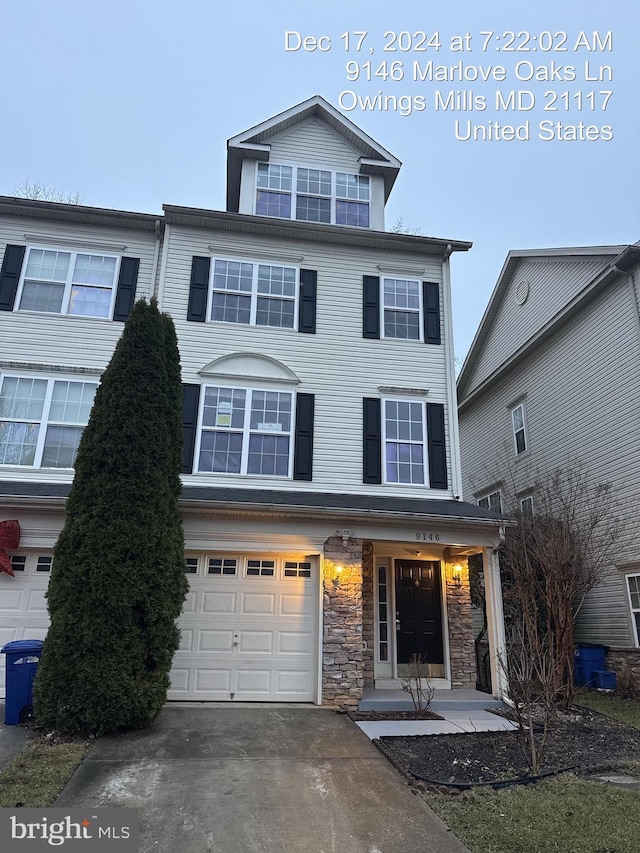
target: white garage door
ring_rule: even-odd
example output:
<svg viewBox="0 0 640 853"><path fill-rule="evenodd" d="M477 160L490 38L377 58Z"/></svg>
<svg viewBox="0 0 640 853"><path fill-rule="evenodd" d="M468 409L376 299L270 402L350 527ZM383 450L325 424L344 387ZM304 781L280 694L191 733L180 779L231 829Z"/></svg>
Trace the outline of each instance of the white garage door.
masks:
<svg viewBox="0 0 640 853"><path fill-rule="evenodd" d="M46 590L51 566L51 554L13 554L10 560L16 577L11 577L4 572L0 573L0 648L12 640L31 639L44 639L49 625L49 619L44 594ZM5 697L5 655L0 655L0 699Z"/></svg>
<svg viewBox="0 0 640 853"><path fill-rule="evenodd" d="M175 700L222 701L314 701L317 664L318 561L294 556L275 557L207 554L187 557L187 566L190 589L179 624L182 632L180 649L175 654L168 699ZM45 597L51 565L51 555L31 553L11 556L15 577L0 572L0 645L19 639L44 639L49 623ZM5 655L0 655L0 699L5 695Z"/></svg>
<svg viewBox="0 0 640 853"><path fill-rule="evenodd" d="M211 554L188 557L190 590L180 622L182 633L181 647L174 657L169 698L174 700L311 701L315 698L317 663L318 561L294 556L234 555Z"/></svg>

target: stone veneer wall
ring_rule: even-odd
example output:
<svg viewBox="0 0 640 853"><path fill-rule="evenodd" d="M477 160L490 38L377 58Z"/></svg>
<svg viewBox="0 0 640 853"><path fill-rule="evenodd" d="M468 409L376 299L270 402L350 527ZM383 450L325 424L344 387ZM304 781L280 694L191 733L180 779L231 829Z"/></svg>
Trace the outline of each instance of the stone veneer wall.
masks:
<svg viewBox="0 0 640 853"><path fill-rule="evenodd" d="M469 584L468 568L464 563L459 586L452 577L451 565L443 563L445 574L451 673L451 689L462 688L476 688L476 666Z"/></svg>
<svg viewBox="0 0 640 853"><path fill-rule="evenodd" d="M632 687L640 693L640 649L623 649L610 647L606 659L606 665L608 669L617 673L619 686L622 687L622 681L629 682L623 686L627 689Z"/></svg>
<svg viewBox="0 0 640 853"><path fill-rule="evenodd" d="M362 549L363 605L363 628L362 632L363 646L366 641L366 649L363 648L364 680L365 686L374 687L374 661L375 645L374 622L374 573L373 546L371 542L365 542Z"/></svg>
<svg viewBox="0 0 640 853"><path fill-rule="evenodd" d="M363 540L350 538L345 546L340 536L334 536L325 541L324 552L323 630L322 692L324 705L343 705L355 707L362 696L364 673L362 642L363 608ZM334 582L336 565L341 565L343 570L339 577L339 583Z"/></svg>

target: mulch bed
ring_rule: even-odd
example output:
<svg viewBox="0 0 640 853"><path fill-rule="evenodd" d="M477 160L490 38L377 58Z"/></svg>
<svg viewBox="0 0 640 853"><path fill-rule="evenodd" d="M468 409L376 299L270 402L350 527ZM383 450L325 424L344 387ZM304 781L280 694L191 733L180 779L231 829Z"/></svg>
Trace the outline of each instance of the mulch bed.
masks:
<svg viewBox="0 0 640 853"><path fill-rule="evenodd" d="M517 732L480 732L466 734L408 737L381 737L383 750L397 767L418 776L440 783L484 783L526 777L530 772L523 748ZM559 721L549 737L540 774L571 768L580 773L617 769L628 759L637 759L640 754L640 730L628 727L602 715L580 711Z"/></svg>
<svg viewBox="0 0 640 853"><path fill-rule="evenodd" d="M441 720L445 718L431 711L426 710L419 713L411 711L361 711L349 709L347 711L349 717L355 721L370 721L423 720Z"/></svg>

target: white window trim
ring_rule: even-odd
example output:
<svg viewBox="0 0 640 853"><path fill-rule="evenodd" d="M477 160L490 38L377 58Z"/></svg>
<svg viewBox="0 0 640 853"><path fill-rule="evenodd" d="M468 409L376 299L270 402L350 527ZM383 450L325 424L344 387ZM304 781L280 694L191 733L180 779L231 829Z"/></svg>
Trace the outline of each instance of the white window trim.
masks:
<svg viewBox="0 0 640 853"><path fill-rule="evenodd" d="M292 168L292 187L291 191L258 187L259 164L256 163L254 183L253 208L253 214L278 219L284 218L257 213L257 198L259 190L291 195L291 215L286 221L306 222L312 224L325 225L329 224L366 230L372 230L372 203L373 187L371 176L362 174L348 169L329 168L325 165L310 164L293 161L269 161L262 164L269 166L288 166ZM329 172L331 177L331 196L297 192L297 169L305 169L325 172ZM300 220L296 219L297 208L296 203L297 194L307 197L330 199L330 222L315 222L311 220ZM369 213L369 225L365 226L336 223L336 201L354 202L367 205ZM352 199L337 195L337 174L344 174L355 177L369 179L369 199Z"/></svg>
<svg viewBox="0 0 640 853"><path fill-rule="evenodd" d="M632 628L636 647L640 647L640 632L636 623L635 614L640 613L640 609L633 607L631 596L631 592L629 580L632 576L640 579L640 573L630 573L625 575L625 583L630 611Z"/></svg>
<svg viewBox="0 0 640 853"><path fill-rule="evenodd" d="M426 407L425 402L415 399L409 399L401 397L386 397L382 399L382 410L381 414L382 426L382 452L383 484L395 486L405 486L411 488L431 488L429 479L428 450L428 440L426 416ZM418 403L421 405L423 440L419 442L408 440L402 441L398 439L388 439L389 442L401 444L422 444L423 452L423 463L424 481L421 483L413 483L398 481L387 480L387 468L386 447L387 449L386 406L387 402L399 402L413 404Z"/></svg>
<svg viewBox="0 0 640 853"><path fill-rule="evenodd" d="M380 308L380 334L382 339L403 341L402 342L424 343L424 314L422 281L414 276L402 275L393 275L387 274L380 277L380 292L379 296ZM414 282L418 284L419 309L407 309L387 307L384 304L384 282L386 279L395 281L402 280L409 282ZM395 336L389 336L385 334L385 311L388 310L396 313L403 312L414 313L418 315L418 320L419 338L403 338Z"/></svg>
<svg viewBox="0 0 640 853"><path fill-rule="evenodd" d="M34 463L30 465L22 465L11 463L0 463L0 469L12 469L21 471L34 470L59 471L64 472L73 470L73 466L68 468L60 467L46 467L41 465L47 429L48 426L86 427L87 423L50 421L49 417L54 386L55 382L72 382L78 384L92 384L96 386L96 391L99 384L98 380L92 381L90 377L84 378L77 375L61 374L54 375L29 373L10 371L5 371L0 374L0 392L5 378L13 378L31 380L41 380L47 382L41 417L37 421L39 428L34 457ZM36 423L35 419L0 417L1 421L7 423Z"/></svg>
<svg viewBox="0 0 640 853"><path fill-rule="evenodd" d="M14 312L24 314L35 314L49 316L65 316L80 319L112 320L118 284L122 255L100 249L77 247L81 244L74 243L74 247L60 244L47 245L43 244L31 244L27 245L16 295ZM29 256L31 250L63 252L70 254L69 266L65 283L61 310L57 312L48 312L29 309L23 309L19 308L23 293ZM104 316L98 315L74 314L68 312L71 294L72 280L78 254L94 254L115 259L116 263L108 313ZM105 289L104 285L95 285L96 288Z"/></svg>
<svg viewBox="0 0 640 853"><path fill-rule="evenodd" d="M514 452L517 457L521 457L529 452L529 438L528 434L525 401L521 400L510 408L511 425L514 444ZM522 430L524 437L524 441L525 445L523 451L518 451L515 425L514 418L517 410L521 408L523 425Z"/></svg>
<svg viewBox="0 0 640 853"><path fill-rule="evenodd" d="M482 508L488 509L489 511L501 513L503 512L502 499L502 492L500 488L496 488L498 489L493 489L483 494L478 497L477 502L478 506L481 506L481 501L487 500L488 502L487 506ZM497 510L491 507L491 498L496 495L498 495L499 505L499 509Z"/></svg>
<svg viewBox="0 0 640 853"><path fill-rule="evenodd" d="M226 478L264 478L272 480L291 480L293 476L293 459L295 438L296 392L288 387L272 384L256 384L246 385L228 381L216 382L208 382L202 384L200 394L197 431L194 455L194 474L210 477L215 476ZM204 430L215 431L214 427L203 427L203 419L206 388L213 388L237 390L244 390L246 394L245 401L244 421L242 431L241 465L239 473L200 470L199 466L202 434ZM291 398L291 421L289 433L254 430L250 430L251 408L252 396L254 391L271 391L288 394ZM286 475L272 474L248 473L249 438L251 434L268 435L289 435L289 448L288 469ZM225 429L219 431L238 433L239 429Z"/></svg>
<svg viewBox="0 0 640 853"><path fill-rule="evenodd" d="M218 253L212 255L211 261L207 302L206 322L217 324L221 323L231 327L255 326L260 329L274 329L280 331L298 331L299 300L300 294L300 268L298 264L270 259L244 258L226 256ZM249 323L236 323L232 321L215 319L211 318L213 303L215 265L216 261L253 265L251 292L224 290L215 291L234 295L249 296L251 300L250 317ZM294 292L294 298L288 297L271 296L267 294L257 294L258 270L258 265L294 269L296 276ZM293 321L293 327L264 325L256 323L258 296L266 298L281 299L294 302Z"/></svg>
<svg viewBox="0 0 640 853"><path fill-rule="evenodd" d="M521 495L518 499L521 512L530 512L522 505L526 502L531 502L531 510L532 514L535 510L535 504L533 494L524 494L526 495Z"/></svg>

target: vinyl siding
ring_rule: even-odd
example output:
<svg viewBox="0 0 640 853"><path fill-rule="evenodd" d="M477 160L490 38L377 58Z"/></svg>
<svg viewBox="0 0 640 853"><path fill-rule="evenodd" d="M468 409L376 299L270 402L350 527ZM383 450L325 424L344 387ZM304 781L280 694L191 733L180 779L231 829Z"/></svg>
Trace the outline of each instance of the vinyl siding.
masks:
<svg viewBox="0 0 640 853"><path fill-rule="evenodd" d="M640 507L640 348L637 311L627 280L622 278L581 311L563 330L459 416L464 498L471 501L513 469L516 492L531 488L534 469L565 466L571 459L582 459L594 482L612 482L624 504L628 533L636 523ZM631 646L632 639L624 579L616 567L610 566L603 582L588 595L578 621L578 638L611 645ZM530 451L517 460L514 454L509 405L524 393ZM640 559L640 547L636 537L626 537L631 540L621 545L614 562L618 565Z"/></svg>
<svg viewBox="0 0 640 853"><path fill-rule="evenodd" d="M309 119L266 140L271 147L270 162L293 162L321 166L331 169L342 169L357 174L360 168L359 159L361 153L328 127L324 122L318 119Z"/></svg>
<svg viewBox="0 0 640 853"><path fill-rule="evenodd" d="M469 394L555 316L601 272L608 266L611 258L602 256L583 258L551 258L539 257L522 259L510 281L499 310L465 389L465 394ZM524 281L529 282L529 295L523 306L516 303L516 292L519 284Z"/></svg>
<svg viewBox="0 0 640 853"><path fill-rule="evenodd" d="M0 358L4 361L15 361L46 365L81 366L103 370L110 358L117 340L122 332L123 323L105 319L77 317L39 312L4 312L0 313L0 336L2 347ZM71 225L61 222L48 222L17 217L4 219L0 225L0 259L3 255L7 244L27 245L26 235L38 237L29 243L63 249L93 250L89 246L73 245L72 239L104 245L103 252L111 245L115 254L124 246L123 255L140 258L136 298L149 297L152 291L151 281L155 244L154 233L137 232L121 229ZM28 340L28 353L24 348Z"/></svg>
<svg viewBox="0 0 640 853"><path fill-rule="evenodd" d="M209 231L171 226L162 307L173 316L179 336L184 382L199 383L199 370L218 357L236 352L260 353L279 360L300 379L298 391L315 394L314 481L304 483L287 479L204 474L184 476L185 484L240 484L247 487L278 488L335 492L362 493L362 397L380 397L378 385L429 388L428 402L447 404L445 348L413 341L391 340L365 340L362 336L362 275L380 275L376 265L419 271L428 280L442 282L441 262L438 258L383 254L377 256L363 249L281 241L238 234L217 235ZM188 292L192 255L210 255L210 245L226 255L240 259L261 260L261 249L267 253L262 260L276 264L272 252L300 260L300 266L318 271L317 334L311 335L288 330L227 323L202 323L186 321ZM365 487L370 493L441 497L451 495L450 490L429 491L423 487L381 485ZM448 435L449 479L451 483L450 457L453 442Z"/></svg>

